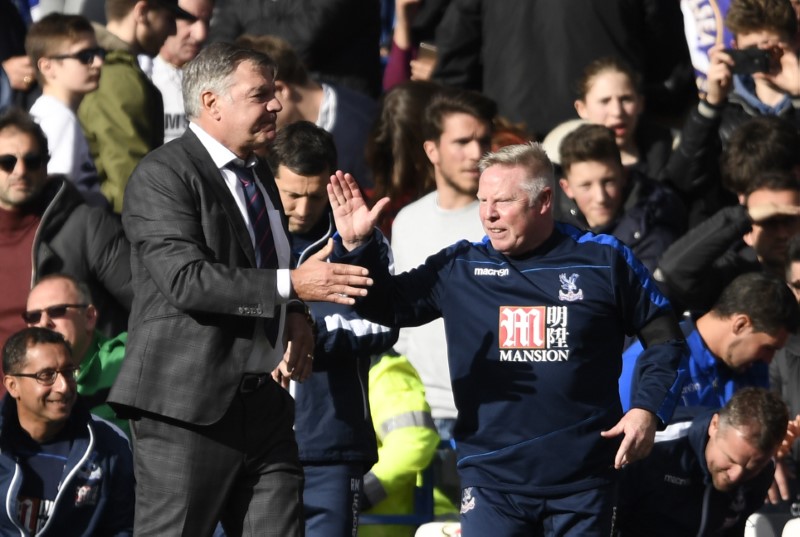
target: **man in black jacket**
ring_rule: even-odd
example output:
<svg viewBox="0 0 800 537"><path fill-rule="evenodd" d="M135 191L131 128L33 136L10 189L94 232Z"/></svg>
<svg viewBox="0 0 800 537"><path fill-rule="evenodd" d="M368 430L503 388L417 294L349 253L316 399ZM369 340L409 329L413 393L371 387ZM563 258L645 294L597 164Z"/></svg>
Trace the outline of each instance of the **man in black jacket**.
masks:
<svg viewBox="0 0 800 537"><path fill-rule="evenodd" d="M705 411L688 423L676 423L660 434L664 441L657 441L649 457L624 467L620 484L620 500L617 513L616 528L620 537L694 535L743 535L746 518L762 505L773 479L774 465L772 459L786 436L788 413L786 406L778 395L761 388L743 388L719 412Z"/></svg>

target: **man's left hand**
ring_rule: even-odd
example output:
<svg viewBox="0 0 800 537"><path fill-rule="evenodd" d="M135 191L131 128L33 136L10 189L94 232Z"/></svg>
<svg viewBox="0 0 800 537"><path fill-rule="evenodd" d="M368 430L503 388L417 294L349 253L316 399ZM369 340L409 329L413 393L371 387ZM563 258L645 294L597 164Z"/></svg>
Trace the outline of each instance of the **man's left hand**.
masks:
<svg viewBox="0 0 800 537"><path fill-rule="evenodd" d="M631 463L646 457L652 449L657 425L657 417L651 412L643 409L633 408L627 412L617 424L610 430L600 432L604 438L613 438L623 433L624 437L615 458L614 468L619 469L624 465Z"/></svg>
<svg viewBox="0 0 800 537"><path fill-rule="evenodd" d="M273 379L285 388L289 386L290 379L301 383L311 375L313 365L314 339L313 331L304 314L296 312L289 312L286 316L286 329L287 339L286 350L282 360L272 373Z"/></svg>

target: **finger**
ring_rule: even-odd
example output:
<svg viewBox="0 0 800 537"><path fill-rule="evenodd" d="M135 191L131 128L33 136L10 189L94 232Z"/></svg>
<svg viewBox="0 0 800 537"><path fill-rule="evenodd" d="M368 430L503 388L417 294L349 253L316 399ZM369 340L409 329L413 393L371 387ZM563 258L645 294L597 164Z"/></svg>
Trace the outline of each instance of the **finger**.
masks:
<svg viewBox="0 0 800 537"><path fill-rule="evenodd" d="M613 427L613 428L606 431L601 431L601 436L605 438L612 438L617 436L623 432L624 430L620 422Z"/></svg>
<svg viewBox="0 0 800 537"><path fill-rule="evenodd" d="M331 263L330 267L333 279L333 283L346 284L360 286L368 286L373 284L372 279L367 277L369 273L368 269L360 266L341 263Z"/></svg>
<svg viewBox="0 0 800 537"><path fill-rule="evenodd" d="M321 249L315 254L311 256L311 257L321 261L326 261L333 251L333 239L329 238L325 246Z"/></svg>
<svg viewBox="0 0 800 537"><path fill-rule="evenodd" d="M293 345L291 340L284 356L284 361L286 365L286 371L293 376L296 368L300 360L302 349L302 345Z"/></svg>
<svg viewBox="0 0 800 537"><path fill-rule="evenodd" d="M385 197L380 200L376 202L370 212L370 216L373 222L377 221L378 217L391 202L390 198Z"/></svg>
<svg viewBox="0 0 800 537"><path fill-rule="evenodd" d="M779 503L779 498L778 487L774 481L768 491L767 497L770 504L775 504Z"/></svg>
<svg viewBox="0 0 800 537"><path fill-rule="evenodd" d="M627 463L627 443L623 442L617 452L615 458L614 465L615 469L620 469L623 465Z"/></svg>

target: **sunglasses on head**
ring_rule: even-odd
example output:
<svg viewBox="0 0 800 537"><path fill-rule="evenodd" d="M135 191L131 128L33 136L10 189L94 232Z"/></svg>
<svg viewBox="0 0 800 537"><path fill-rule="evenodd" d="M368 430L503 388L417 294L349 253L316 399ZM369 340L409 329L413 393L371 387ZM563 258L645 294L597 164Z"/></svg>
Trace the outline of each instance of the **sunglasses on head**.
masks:
<svg viewBox="0 0 800 537"><path fill-rule="evenodd" d="M58 60L69 59L75 59L84 65L88 65L92 63L95 57L99 57L103 61L106 55L106 49L99 47L95 47L93 48L87 48L72 54L65 54L52 56L49 58Z"/></svg>
<svg viewBox="0 0 800 537"><path fill-rule="evenodd" d="M45 160L43 155L35 153L29 153L21 157L26 169L35 170L39 169L44 164ZM16 155L5 154L7 155L0 155L0 169L7 173L11 173L14 169L19 159Z"/></svg>
<svg viewBox="0 0 800 537"><path fill-rule="evenodd" d="M46 312L50 319L54 319L61 318L65 316L69 308L83 309L89 306L86 304L62 304L56 305L44 309L27 311L22 313L22 317L27 324L37 324L41 319L43 312Z"/></svg>

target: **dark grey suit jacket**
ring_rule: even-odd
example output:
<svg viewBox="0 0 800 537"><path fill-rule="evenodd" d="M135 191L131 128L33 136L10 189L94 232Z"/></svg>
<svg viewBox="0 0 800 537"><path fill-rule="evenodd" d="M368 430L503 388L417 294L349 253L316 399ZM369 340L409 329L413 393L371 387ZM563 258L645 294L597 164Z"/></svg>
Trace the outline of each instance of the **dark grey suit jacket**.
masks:
<svg viewBox="0 0 800 537"><path fill-rule="evenodd" d="M194 424L206 425L217 422L227 410L241 380L245 364L252 349L255 318L271 318L279 301L277 290L277 270L256 269L255 255L244 219L209 154L192 131L188 129L183 136L149 153L136 168L127 185L122 219L126 234L131 243L132 284L134 296L125 361L107 402L123 417L135 417L143 411ZM274 206L283 211L272 174L263 165L258 172Z"/></svg>

